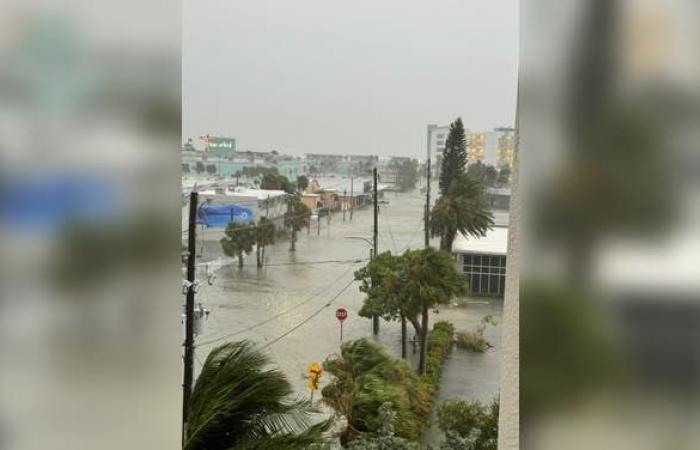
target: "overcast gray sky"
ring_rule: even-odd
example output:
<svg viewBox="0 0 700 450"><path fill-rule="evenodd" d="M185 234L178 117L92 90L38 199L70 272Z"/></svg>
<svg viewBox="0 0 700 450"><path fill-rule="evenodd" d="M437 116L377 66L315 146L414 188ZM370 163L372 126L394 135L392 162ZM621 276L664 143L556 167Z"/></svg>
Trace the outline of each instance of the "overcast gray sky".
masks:
<svg viewBox="0 0 700 450"><path fill-rule="evenodd" d="M351 153L408 156L422 156L425 152L425 130L428 123L446 124L460 115L468 129L484 130L499 126L512 126L514 121L518 58L518 0L248 0L185 0L183 14L183 137L193 137L207 133L236 138L239 150L276 150L289 153Z"/></svg>

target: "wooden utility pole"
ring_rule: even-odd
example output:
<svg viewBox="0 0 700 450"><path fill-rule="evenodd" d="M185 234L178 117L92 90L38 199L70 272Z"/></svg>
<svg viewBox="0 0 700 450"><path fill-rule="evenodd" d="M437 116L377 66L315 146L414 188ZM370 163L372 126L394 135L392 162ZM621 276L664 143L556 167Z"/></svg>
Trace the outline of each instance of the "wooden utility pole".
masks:
<svg viewBox="0 0 700 450"><path fill-rule="evenodd" d="M351 183L351 203L350 216L350 220L351 222L353 218L354 204L354 194L353 190L354 184L353 185L354 180L352 176L351 177L350 179Z"/></svg>
<svg viewBox="0 0 700 450"><path fill-rule="evenodd" d="M426 195L425 218L425 248L429 247L429 241L430 235L429 231L430 211L430 202L431 180L431 160L428 154L427 165L427 178Z"/></svg>
<svg viewBox="0 0 700 450"><path fill-rule="evenodd" d="M196 237L196 217L198 205L198 192L191 192L190 199L188 238L187 273L187 286L185 310L186 319L185 326L184 357L183 392L182 433L182 442L184 447L187 437L187 417L189 409L193 383L194 336L193 324L195 291Z"/></svg>
<svg viewBox="0 0 700 450"><path fill-rule="evenodd" d="M373 257L378 256L378 194L377 196L378 188L377 190L378 178L377 169L376 166L373 170L373 204L374 212L373 241ZM376 335L379 333L379 318L376 314L372 317L373 325L373 334Z"/></svg>

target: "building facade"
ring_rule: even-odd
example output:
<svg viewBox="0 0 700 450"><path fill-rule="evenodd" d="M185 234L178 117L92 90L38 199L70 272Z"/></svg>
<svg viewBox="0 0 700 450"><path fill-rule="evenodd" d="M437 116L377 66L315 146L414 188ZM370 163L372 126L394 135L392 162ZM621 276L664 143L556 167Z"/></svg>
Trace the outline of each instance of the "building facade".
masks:
<svg viewBox="0 0 700 450"><path fill-rule="evenodd" d="M469 163L475 163L480 160L483 164L495 166L497 168L512 167L514 147L514 128L501 127L487 132L474 132L468 133L467 146L467 158Z"/></svg>

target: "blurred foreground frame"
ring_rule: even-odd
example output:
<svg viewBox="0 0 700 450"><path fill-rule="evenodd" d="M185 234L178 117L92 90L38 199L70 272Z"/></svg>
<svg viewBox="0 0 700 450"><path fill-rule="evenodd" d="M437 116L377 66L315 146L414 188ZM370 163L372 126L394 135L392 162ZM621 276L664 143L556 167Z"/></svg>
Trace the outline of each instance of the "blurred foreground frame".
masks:
<svg viewBox="0 0 700 450"><path fill-rule="evenodd" d="M179 248L180 222L180 6L149 1L94 2L79 0L70 4L29 1L4 3L0 26L3 36L0 46L0 207L1 280L0 317L3 393L0 397L0 448L24 449L127 448L175 448L179 447L181 365L178 321L181 307Z"/></svg>
<svg viewBox="0 0 700 450"><path fill-rule="evenodd" d="M549 9L539 2L522 2L521 40L519 152L526 219L521 282L521 418L522 448L697 448L700 442L698 430L700 365L700 256L698 192L700 100L700 6L695 2L591 0L582 2L549 2Z"/></svg>

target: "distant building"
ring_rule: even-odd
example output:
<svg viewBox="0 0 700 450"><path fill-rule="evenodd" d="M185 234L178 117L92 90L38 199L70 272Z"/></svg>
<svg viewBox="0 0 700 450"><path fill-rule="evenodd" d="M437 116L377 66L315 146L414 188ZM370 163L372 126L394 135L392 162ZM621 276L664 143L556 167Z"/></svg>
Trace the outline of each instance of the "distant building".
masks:
<svg viewBox="0 0 700 450"><path fill-rule="evenodd" d="M502 127L488 132L474 132L468 133L467 146L467 158L469 163L473 163L480 161L484 164L491 165L497 168L508 167L512 167L514 146L514 129Z"/></svg>
<svg viewBox="0 0 700 450"><path fill-rule="evenodd" d="M427 127L427 153L431 159L432 173L439 173L439 168L442 160L446 142L449 132L449 126L440 126L433 124L429 124Z"/></svg>

